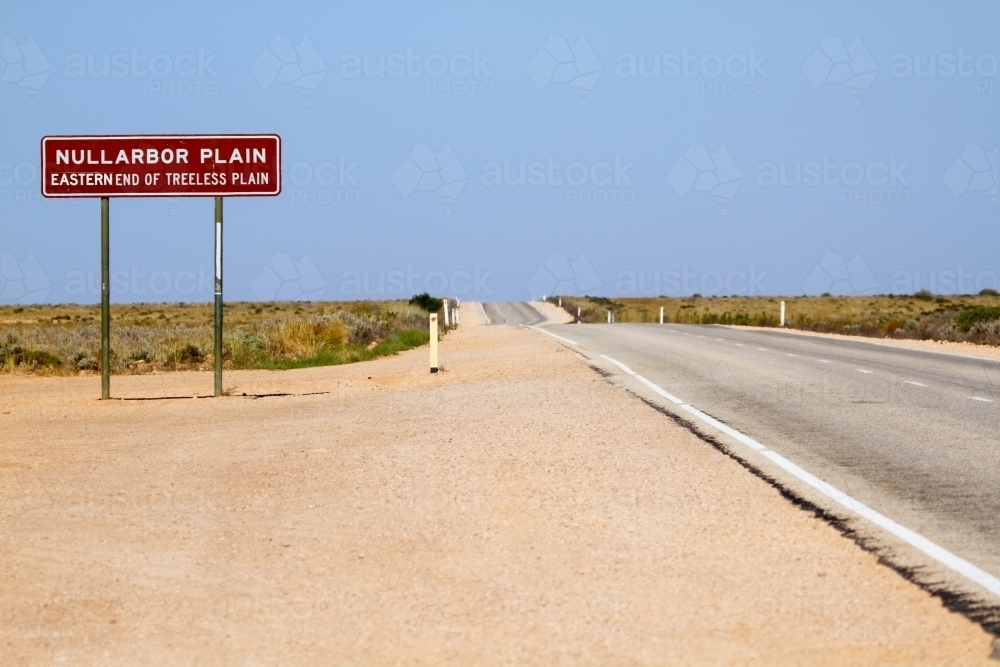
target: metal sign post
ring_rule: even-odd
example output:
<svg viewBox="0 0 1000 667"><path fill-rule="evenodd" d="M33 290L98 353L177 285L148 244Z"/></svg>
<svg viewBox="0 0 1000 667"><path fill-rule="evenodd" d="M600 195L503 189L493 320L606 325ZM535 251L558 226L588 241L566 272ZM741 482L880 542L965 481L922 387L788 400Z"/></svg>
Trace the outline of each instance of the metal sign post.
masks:
<svg viewBox="0 0 1000 667"><path fill-rule="evenodd" d="M223 342L222 338L223 324L222 264L223 202L223 197L215 197L215 269L214 294L214 397L222 396Z"/></svg>
<svg viewBox="0 0 1000 667"><path fill-rule="evenodd" d="M223 341L222 244L223 196L277 196L281 190L281 137L273 135L134 135L112 136L49 136L41 139L41 188L43 196L53 198L101 198L101 399L110 399L110 301L109 202L111 197L215 197L214 372L214 396L222 396Z"/></svg>
<svg viewBox="0 0 1000 667"><path fill-rule="evenodd" d="M109 211L109 198L103 197L101 201L101 366L102 400L110 398L110 292Z"/></svg>

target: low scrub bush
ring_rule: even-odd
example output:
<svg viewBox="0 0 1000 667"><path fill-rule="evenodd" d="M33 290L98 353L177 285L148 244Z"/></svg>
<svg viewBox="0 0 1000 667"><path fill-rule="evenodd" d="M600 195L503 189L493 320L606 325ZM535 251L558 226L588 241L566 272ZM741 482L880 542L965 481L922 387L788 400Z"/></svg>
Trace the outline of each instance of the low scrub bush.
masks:
<svg viewBox="0 0 1000 667"><path fill-rule="evenodd" d="M371 359L427 343L427 318L422 308L401 302L362 302L343 304L238 304L244 319L227 317L223 343L224 366L230 368L285 368L343 363ZM156 370L209 369L213 366L214 337L209 310L199 323L195 315L176 305L145 305L122 306L135 311L132 320L121 324L115 315L111 331L111 372L116 373L144 373ZM35 313L31 321L0 325L0 372L71 373L99 371L100 327L87 315L68 319L61 313L52 313L59 306L32 306ZM262 311L270 311L272 319L257 318ZM149 317L160 307L162 317Z"/></svg>
<svg viewBox="0 0 1000 667"><path fill-rule="evenodd" d="M964 332L969 332L975 324L993 321L1000 320L1000 307L991 307L978 306L963 310L954 317L954 324L956 328Z"/></svg>
<svg viewBox="0 0 1000 667"><path fill-rule="evenodd" d="M440 311L443 307L443 300L431 296L427 293L422 293L414 296L409 300L409 304L417 306L429 313L435 313Z"/></svg>
<svg viewBox="0 0 1000 667"><path fill-rule="evenodd" d="M780 301L786 301L786 327L819 332L864 336L964 342L1000 345L1000 295L988 287L976 295L935 295L925 289L910 295L841 296L826 294L816 297L714 296L619 298L615 301L605 297L561 297L563 309L575 316L580 308L579 322L606 322L607 310L612 310L618 323L656 322L663 307L665 321L674 323L772 327L779 326Z"/></svg>

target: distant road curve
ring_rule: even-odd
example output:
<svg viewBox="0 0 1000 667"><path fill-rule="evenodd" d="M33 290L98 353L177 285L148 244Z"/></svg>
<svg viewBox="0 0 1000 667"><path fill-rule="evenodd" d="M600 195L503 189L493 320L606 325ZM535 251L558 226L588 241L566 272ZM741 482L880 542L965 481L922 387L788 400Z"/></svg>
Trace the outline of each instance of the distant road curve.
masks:
<svg viewBox="0 0 1000 667"><path fill-rule="evenodd" d="M518 302L483 302L483 309L488 319L488 324L496 325L500 324L517 325L534 325L548 321L540 312L528 303Z"/></svg>

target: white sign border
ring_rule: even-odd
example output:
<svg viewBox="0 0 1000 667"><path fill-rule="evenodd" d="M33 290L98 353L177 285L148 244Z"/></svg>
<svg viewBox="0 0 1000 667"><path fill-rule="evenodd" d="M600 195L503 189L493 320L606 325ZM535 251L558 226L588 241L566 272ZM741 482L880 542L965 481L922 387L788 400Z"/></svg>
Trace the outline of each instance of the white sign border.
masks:
<svg viewBox="0 0 1000 667"><path fill-rule="evenodd" d="M40 144L40 178L42 185L42 196L48 198L126 198L158 197L163 198L186 197L201 197L206 198L229 197L278 196L282 190L281 136L277 134L162 134L140 135L47 135L42 137ZM275 139L277 147L277 190L273 192L259 193L231 192L209 193L175 194L149 193L123 193L68 194L64 193L52 194L46 191L46 173L45 148L47 140L54 139L75 141L109 139L186 139L184 138L202 139L267 138Z"/></svg>

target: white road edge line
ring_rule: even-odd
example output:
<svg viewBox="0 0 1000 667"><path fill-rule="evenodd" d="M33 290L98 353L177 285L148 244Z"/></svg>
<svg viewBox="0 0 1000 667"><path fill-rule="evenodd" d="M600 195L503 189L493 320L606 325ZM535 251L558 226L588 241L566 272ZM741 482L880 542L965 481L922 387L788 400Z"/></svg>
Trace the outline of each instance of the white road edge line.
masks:
<svg viewBox="0 0 1000 667"><path fill-rule="evenodd" d="M563 337L557 335L552 333L533 325L524 325L526 327L537 331L568 343L573 345L577 345L577 343L573 341Z"/></svg>
<svg viewBox="0 0 1000 667"><path fill-rule="evenodd" d="M970 396L969 399L978 401L983 402L994 402L993 400L981 397L975 396Z"/></svg>
<svg viewBox="0 0 1000 667"><path fill-rule="evenodd" d="M761 454L797 478L851 511L899 538L947 567L988 590L995 595L1000 595L1000 580L926 538L870 508L808 472L774 451L767 449L764 445L698 410L632 370L622 363L605 355L601 356L657 393L704 422Z"/></svg>
<svg viewBox="0 0 1000 667"><path fill-rule="evenodd" d="M490 319L487 315L485 311L485 309L482 302L480 302L479 305L483 316L487 325L491 325L491 321Z"/></svg>

